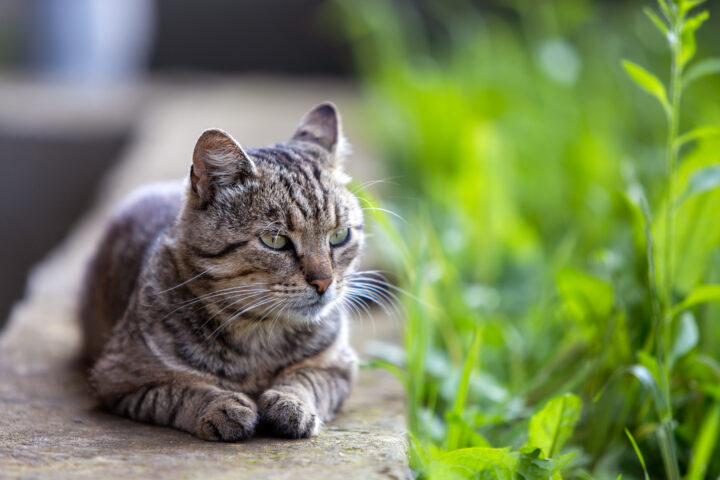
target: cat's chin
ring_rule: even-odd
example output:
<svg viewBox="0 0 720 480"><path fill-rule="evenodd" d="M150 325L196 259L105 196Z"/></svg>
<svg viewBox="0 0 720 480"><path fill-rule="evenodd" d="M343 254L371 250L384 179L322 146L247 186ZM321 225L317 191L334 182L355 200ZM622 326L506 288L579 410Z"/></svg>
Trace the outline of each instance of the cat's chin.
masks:
<svg viewBox="0 0 720 480"><path fill-rule="evenodd" d="M336 302L332 301L328 302L319 302L308 306L296 307L284 314L283 315L283 319L289 323L295 324L302 323L318 323L332 311L336 307Z"/></svg>

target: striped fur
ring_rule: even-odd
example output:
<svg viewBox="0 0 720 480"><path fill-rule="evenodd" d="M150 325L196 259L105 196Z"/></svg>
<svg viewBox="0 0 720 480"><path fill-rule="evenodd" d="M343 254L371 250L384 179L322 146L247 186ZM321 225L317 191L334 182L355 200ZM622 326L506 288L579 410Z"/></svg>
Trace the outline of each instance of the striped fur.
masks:
<svg viewBox="0 0 720 480"><path fill-rule="evenodd" d="M342 138L339 115L332 104L322 104L305 116L292 140L270 147L243 150L230 136L219 130L209 130L198 139L189 180L172 188L149 188L131 200L112 220L87 273L81 311L91 382L103 404L113 412L137 420L177 428L208 440L235 441L252 435L257 425L280 436L295 438L312 436L335 413L349 393L356 370L357 359L349 344L343 300L363 242L363 217L357 199L346 189L339 163ZM292 248L273 250L261 242L260 235L286 234ZM328 241L333 231L350 228L348 242L334 247ZM316 284L330 281L324 294Z"/></svg>

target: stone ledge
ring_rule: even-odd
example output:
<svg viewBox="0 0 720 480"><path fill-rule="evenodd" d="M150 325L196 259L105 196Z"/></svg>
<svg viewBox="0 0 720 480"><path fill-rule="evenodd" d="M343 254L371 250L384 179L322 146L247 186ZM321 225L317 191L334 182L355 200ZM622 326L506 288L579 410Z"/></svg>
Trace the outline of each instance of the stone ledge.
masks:
<svg viewBox="0 0 720 480"><path fill-rule="evenodd" d="M392 376L382 371L361 371L357 385L341 413L316 438L294 441L260 437L236 444L205 442L179 431L134 422L102 412L90 392L78 356L80 339L74 313L75 300L84 264L115 202L133 187L160 178L176 178L187 171L188 154L169 162L167 153L179 150L173 139L183 145L194 141L196 125L209 125L208 118L235 118L230 110L238 104L258 105L257 93L264 86L243 80L209 92L201 86L149 98L137 141L107 181L96 206L52 255L33 270L25 299L15 307L0 342L0 478L253 478L272 479L341 478L345 479L408 478L402 388ZM358 101L347 87L335 85L329 90L323 85L298 90L294 84L274 83L265 98L271 105L267 110L245 111L241 115L252 119L252 130L268 138L278 123L291 125L303 111L325 99L352 105ZM379 316L371 325L355 322L353 342L360 352L369 335L386 338L394 325ZM178 111L205 112L194 117L189 128ZM257 142L248 137L247 144L264 143L264 137ZM285 131L271 135L281 139ZM361 181L368 178L354 171ZM346 116L346 126L355 123Z"/></svg>

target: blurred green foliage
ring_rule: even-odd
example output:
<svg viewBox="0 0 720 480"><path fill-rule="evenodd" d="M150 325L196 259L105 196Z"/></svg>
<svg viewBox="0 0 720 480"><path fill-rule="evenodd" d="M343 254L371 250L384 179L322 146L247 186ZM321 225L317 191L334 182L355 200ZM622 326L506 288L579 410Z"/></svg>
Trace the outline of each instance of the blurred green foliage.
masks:
<svg viewBox="0 0 720 480"><path fill-rule="evenodd" d="M720 77L720 60L702 60L720 53L719 22L697 31L704 18L694 1L648 3L577 0L499 0L483 9L464 1L421 2L335 0L331 6L354 50L368 100L367 122L376 137L392 181L384 190L384 206L400 213L405 221L377 214L386 259L398 273L406 311L405 353L401 359L391 355L374 361L396 373L407 387L412 468L422 478L646 478L698 478L720 476L720 451L716 448L720 419L720 307L720 208ZM682 39L673 55L673 37Z"/></svg>

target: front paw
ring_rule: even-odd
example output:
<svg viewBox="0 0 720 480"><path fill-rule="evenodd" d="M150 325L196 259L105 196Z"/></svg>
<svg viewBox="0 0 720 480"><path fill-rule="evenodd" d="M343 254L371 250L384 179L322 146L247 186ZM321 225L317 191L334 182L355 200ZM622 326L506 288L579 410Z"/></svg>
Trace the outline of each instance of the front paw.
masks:
<svg viewBox="0 0 720 480"><path fill-rule="evenodd" d="M206 440L233 442L250 437L254 432L258 419L256 407L252 401L244 395L231 392L221 392L202 409L198 422L197 435Z"/></svg>
<svg viewBox="0 0 720 480"><path fill-rule="evenodd" d="M261 421L274 433L279 436L296 439L301 438L308 438L319 433L321 421L313 408L294 394L272 389L262 393L258 403L261 413Z"/></svg>

